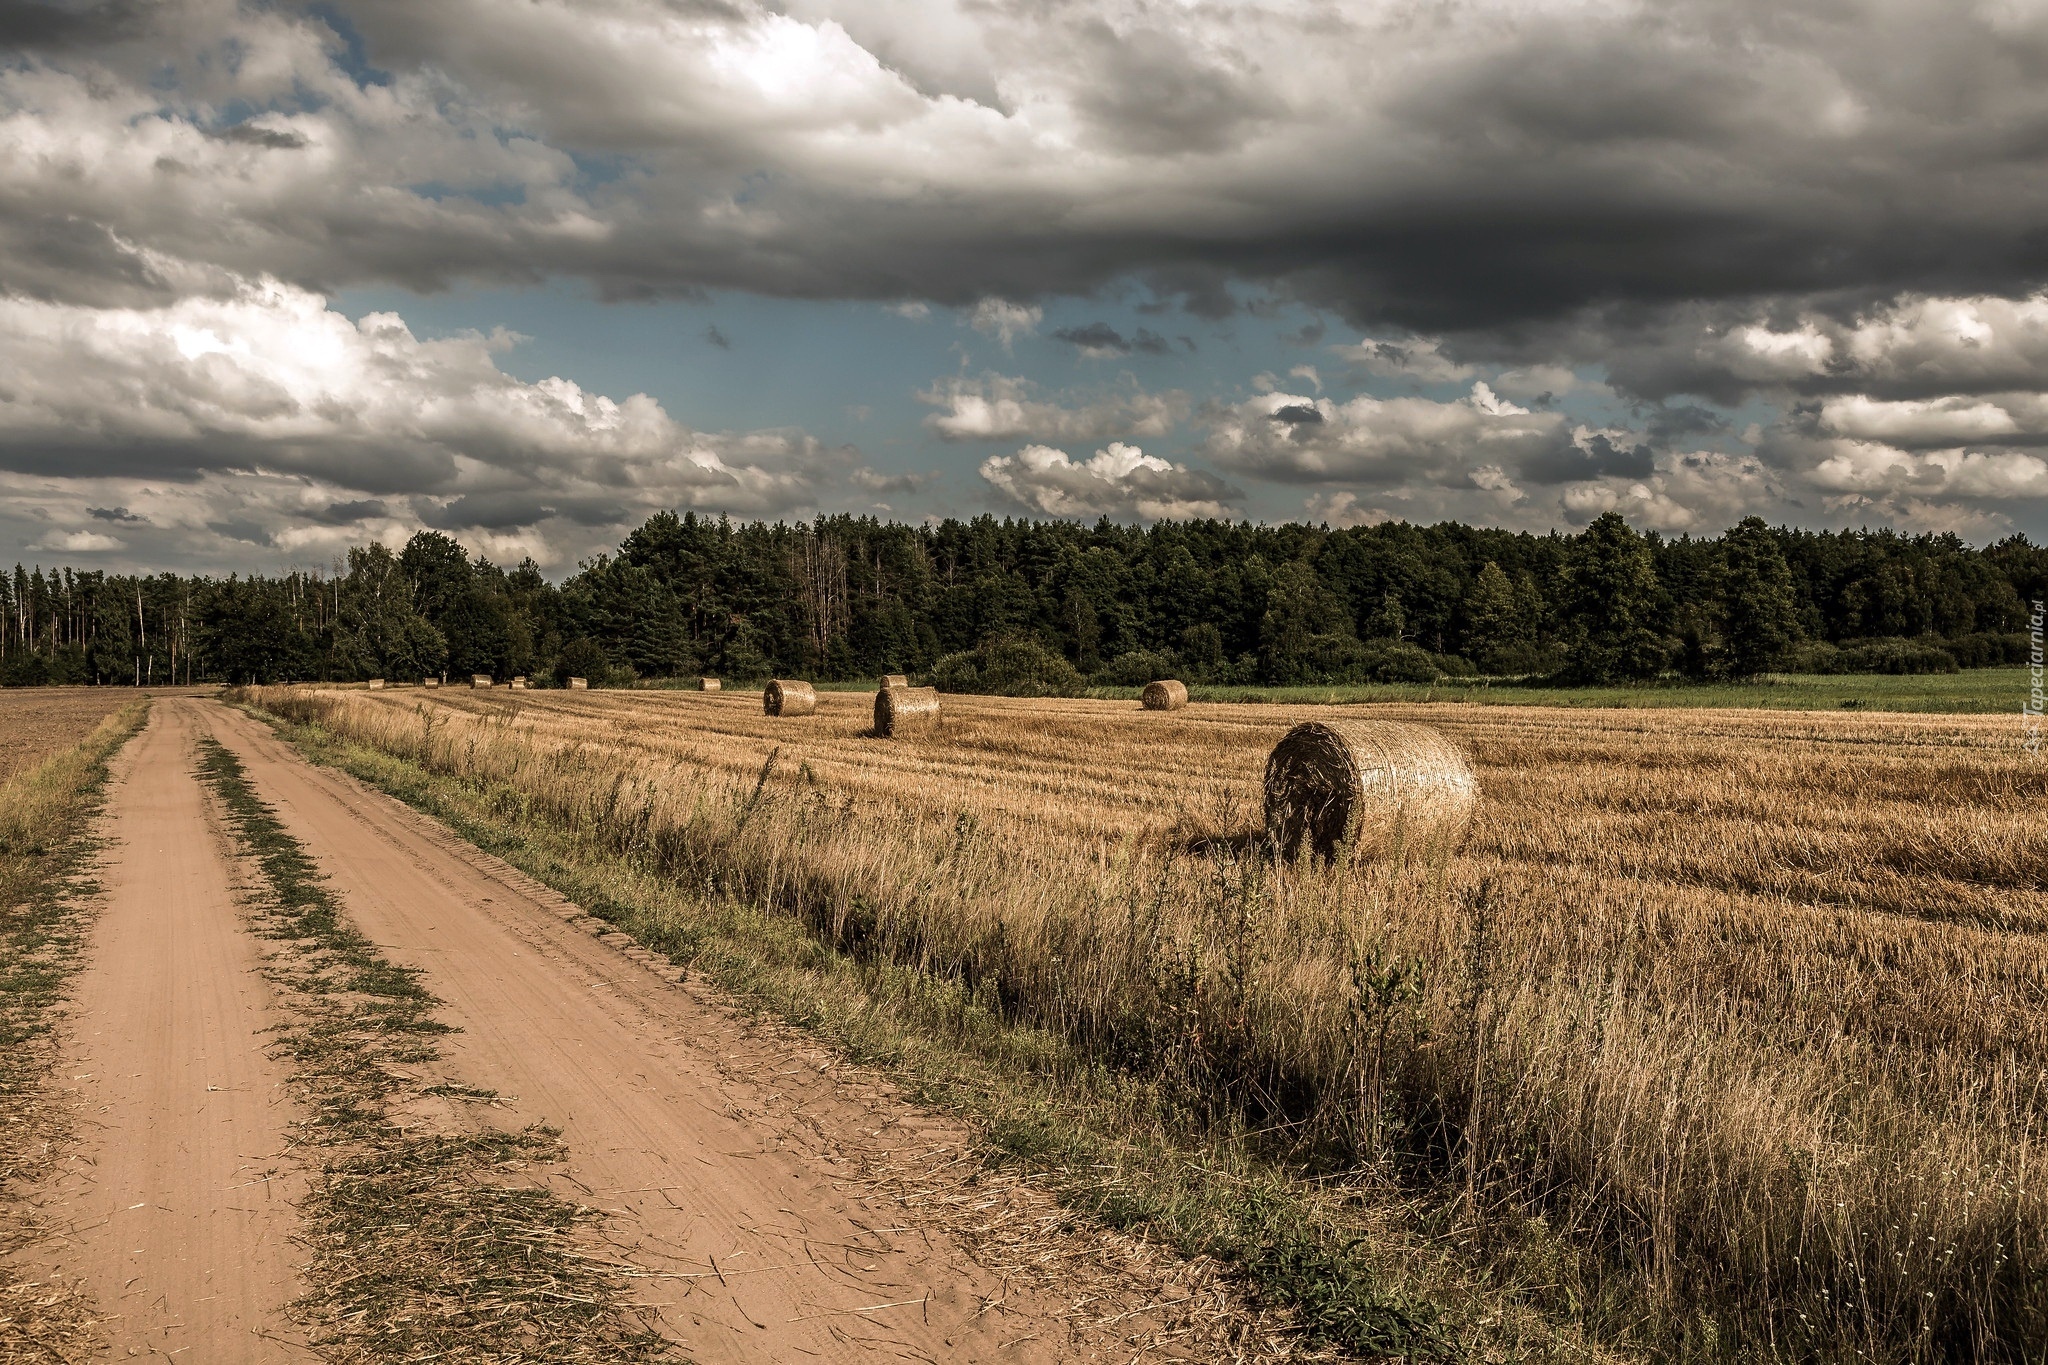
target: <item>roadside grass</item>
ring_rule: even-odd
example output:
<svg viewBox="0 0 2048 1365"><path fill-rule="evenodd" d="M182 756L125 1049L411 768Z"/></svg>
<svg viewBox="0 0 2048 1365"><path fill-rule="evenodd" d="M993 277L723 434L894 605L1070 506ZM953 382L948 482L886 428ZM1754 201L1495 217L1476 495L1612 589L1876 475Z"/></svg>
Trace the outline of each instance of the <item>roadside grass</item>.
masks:
<svg viewBox="0 0 2048 1365"><path fill-rule="evenodd" d="M264 966L287 1016L277 1042L306 1106L300 1141L321 1158L302 1212L309 1290L290 1307L326 1360L350 1364L443 1359L482 1362L672 1360L674 1351L620 1303L616 1279L580 1236L600 1216L521 1177L566 1155L556 1131L536 1124L513 1133L481 1125L469 1132L435 1133L401 1120L399 1107L429 1093L488 1104L493 1095L432 1084L415 1073L440 1055L435 1039L451 1030L433 1015L440 1002L413 971L390 962L355 928L305 852L255 793L234 755L211 739L201 741L200 775L220 800L235 838L262 878L246 908L253 930L276 945Z"/></svg>
<svg viewBox="0 0 2048 1365"><path fill-rule="evenodd" d="M1298 1134L1205 1102L1198 1077L1171 1078L1111 1065L1064 1034L1014 1018L982 984L934 973L883 953L829 943L799 917L748 895L742 881L716 874L678 880L657 862L551 816L514 783L455 778L327 731L252 708L311 759L339 767L409 803L749 1006L816 1033L856 1060L881 1068L923 1101L972 1121L987 1137L989 1163L1027 1172L1078 1213L1236 1263L1261 1302L1286 1308L1306 1336L1367 1360L1601 1361L1630 1358L1593 1342L1558 1304L1553 1285L1585 1278L1571 1265L1578 1254L1540 1222L1503 1213L1478 1227L1454 1199L1416 1196L1388 1167L1343 1171L1304 1165ZM1605 1306L1620 1319L1641 1316L1641 1306L1618 1301Z"/></svg>
<svg viewBox="0 0 2048 1365"><path fill-rule="evenodd" d="M68 1114L47 1099L45 1085L54 1057L56 1019L71 978L82 965L82 948L91 923L92 859L100 846L89 825L104 803L109 761L146 721L149 702L145 697L104 718L83 740L0 786L0 1215L0 1360L81 1359L94 1344L94 1304L72 1289L26 1280L11 1255L43 1237L47 1229L33 1213L15 1205L21 1191L43 1177L69 1133Z"/></svg>

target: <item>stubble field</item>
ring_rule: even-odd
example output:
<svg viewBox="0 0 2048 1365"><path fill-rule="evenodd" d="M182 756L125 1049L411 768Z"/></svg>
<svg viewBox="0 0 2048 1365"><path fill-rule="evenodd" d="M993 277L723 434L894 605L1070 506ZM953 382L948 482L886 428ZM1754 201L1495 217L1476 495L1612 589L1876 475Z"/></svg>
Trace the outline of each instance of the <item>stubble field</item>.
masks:
<svg viewBox="0 0 2048 1365"><path fill-rule="evenodd" d="M1304 1175L1424 1196L1456 1214L1473 1246L1511 1256L1533 1226L1570 1254L1544 1270L1544 1298L1610 1341L1685 1355L1849 1359L2033 1359L2048 1349L2048 1211L2038 1181L2048 1130L2048 911L2044 773L2008 717L1379 705L1371 715L1433 724L1469 750L1485 794L1469 843L1449 861L1322 870L1275 866L1256 841L1261 765L1286 727L1329 708L1206 706L1153 715L1121 702L947 698L943 733L913 742L867 739L870 696L824 693L815 717L769 719L753 695L266 689L266 707L488 792L508 813L553 824L671 881L778 909L839 950L908 965L954 989L963 1010L1050 1032L1096 1063L1151 1080L1192 1114L1265 1132Z"/></svg>
<svg viewBox="0 0 2048 1365"><path fill-rule="evenodd" d="M0 785L39 765L54 754L73 748L108 716L137 698L132 688L0 688Z"/></svg>

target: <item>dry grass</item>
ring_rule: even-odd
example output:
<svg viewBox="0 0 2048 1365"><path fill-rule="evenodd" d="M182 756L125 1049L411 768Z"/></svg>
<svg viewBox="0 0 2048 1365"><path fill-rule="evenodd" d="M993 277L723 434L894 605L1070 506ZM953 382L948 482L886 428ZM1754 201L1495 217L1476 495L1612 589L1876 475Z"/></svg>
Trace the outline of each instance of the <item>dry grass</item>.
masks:
<svg viewBox="0 0 2048 1365"><path fill-rule="evenodd" d="M2048 1214L2036 1179L2048 1137L2048 970L2035 935L2048 924L2048 829L2031 817L2048 787L2008 718L1383 706L1374 715L1436 724L1471 752L1486 797L1463 855L1430 869L1286 871L1257 856L1258 786L1266 753L1288 726L1327 708L1192 706L1169 721L1125 703L948 698L943 734L911 746L866 739L869 696L825 694L799 743L748 698L657 694L412 697L279 689L264 704L479 787L687 885L780 908L833 945L957 982L980 1008L1057 1032L1090 1055L1177 1088L1191 1106L1272 1125L1308 1170L1432 1191L1455 1207L1473 1253L1509 1255L1534 1216L1586 1254L1555 1271L1549 1297L1609 1335L1687 1354L1860 1359L2036 1359L2048 1350Z"/></svg>
<svg viewBox="0 0 2048 1365"><path fill-rule="evenodd" d="M94 687L0 689L0 784L4 784L60 753L75 747L110 715L138 699L133 689Z"/></svg>

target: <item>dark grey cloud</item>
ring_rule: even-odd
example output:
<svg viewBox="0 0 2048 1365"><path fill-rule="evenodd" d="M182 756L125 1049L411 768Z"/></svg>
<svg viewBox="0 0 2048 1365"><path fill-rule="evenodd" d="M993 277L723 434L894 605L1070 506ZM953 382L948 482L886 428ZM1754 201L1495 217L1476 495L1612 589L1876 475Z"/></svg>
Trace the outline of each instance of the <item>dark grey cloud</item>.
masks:
<svg viewBox="0 0 2048 1365"><path fill-rule="evenodd" d="M119 523L145 523L147 519L130 512L126 507L89 507L85 509L90 517L97 520Z"/></svg>
<svg viewBox="0 0 2048 1365"><path fill-rule="evenodd" d="M96 45L131 35L138 26L138 5L130 0L116 0L99 4L72 4L42 3L37 0L7 0L0 4L0 50L58 50Z"/></svg>
<svg viewBox="0 0 2048 1365"><path fill-rule="evenodd" d="M597 25L583 6L548 0L509 9L482 1L344 0L326 12L364 54L293 12L170 3L149 10L153 43L116 44L123 9L10 8L21 39L63 40L55 68L102 40L102 69L64 101L18 81L5 102L79 140L76 153L18 165L0 180L6 287L77 298L158 284L165 258L331 286L377 280L428 289L466 278L518 282L575 274L621 300L733 287L786 296L1025 300L1136 277L1200 317L1241 307L1233 280L1334 309L1355 324L1507 336L1595 309L1663 311L1696 303L2023 290L2048 273L2048 19L2021 6L1689 0L1655 12L1447 9L1426 25L1374 10L1221 6L1103 13L1071 6L877 6L814 0L770 8L615 0ZM209 110L238 104L269 111L253 131L211 130ZM364 63L389 73L374 101L356 87ZM72 219L112 235L83 250ZM318 178L284 163L318 148Z"/></svg>
<svg viewBox="0 0 2048 1365"><path fill-rule="evenodd" d="M1057 339L1068 342L1087 354L1100 356L1139 353L1156 356L1170 354L1174 348L1169 340L1148 328L1140 327L1128 339L1108 323L1099 321L1080 326L1058 329L1051 334Z"/></svg>
<svg viewBox="0 0 2048 1365"><path fill-rule="evenodd" d="M1522 478L1537 484L1550 485L1609 477L1634 479L1647 478L1655 472L1654 454L1648 444L1617 445L1604 434L1594 433L1581 445L1560 444L1534 454L1520 463L1518 471Z"/></svg>

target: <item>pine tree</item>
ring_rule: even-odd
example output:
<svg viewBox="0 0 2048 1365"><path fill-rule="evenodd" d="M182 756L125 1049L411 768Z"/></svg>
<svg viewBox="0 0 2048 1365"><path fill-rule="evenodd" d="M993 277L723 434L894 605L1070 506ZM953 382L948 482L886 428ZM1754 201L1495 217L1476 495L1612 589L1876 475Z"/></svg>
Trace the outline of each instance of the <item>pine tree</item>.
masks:
<svg viewBox="0 0 2048 1365"><path fill-rule="evenodd" d="M1781 667L1800 636L1797 599L1791 573L1778 539L1760 518L1749 516L1722 538L1722 592L1727 672L1738 677L1754 677Z"/></svg>
<svg viewBox="0 0 2048 1365"><path fill-rule="evenodd" d="M1483 671L1491 673L1513 671L1525 658L1533 638L1533 625L1514 586L1495 561L1488 560L1478 574L1466 603L1467 627L1467 648L1473 662Z"/></svg>
<svg viewBox="0 0 2048 1365"><path fill-rule="evenodd" d="M1566 673L1571 682L1601 684L1654 677L1664 667L1669 651L1654 625L1660 585L1649 546L1617 513L1609 512L1596 519L1581 536L1562 572L1564 614L1570 633Z"/></svg>

